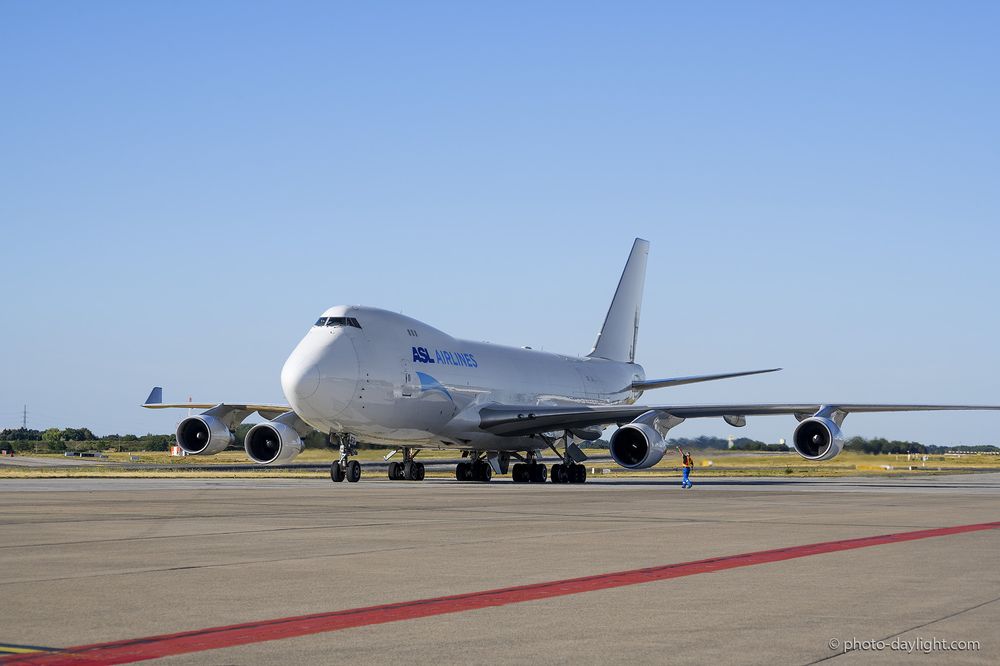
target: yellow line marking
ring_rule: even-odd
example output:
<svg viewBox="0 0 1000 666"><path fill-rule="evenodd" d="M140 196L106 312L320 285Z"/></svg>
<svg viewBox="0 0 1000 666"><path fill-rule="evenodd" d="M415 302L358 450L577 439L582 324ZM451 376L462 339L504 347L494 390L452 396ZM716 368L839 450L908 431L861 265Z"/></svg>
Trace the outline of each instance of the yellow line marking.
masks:
<svg viewBox="0 0 1000 666"><path fill-rule="evenodd" d="M0 655L5 654L25 654L51 652L59 651L57 648L51 648L35 646L31 646L11 644L4 644L0 643Z"/></svg>

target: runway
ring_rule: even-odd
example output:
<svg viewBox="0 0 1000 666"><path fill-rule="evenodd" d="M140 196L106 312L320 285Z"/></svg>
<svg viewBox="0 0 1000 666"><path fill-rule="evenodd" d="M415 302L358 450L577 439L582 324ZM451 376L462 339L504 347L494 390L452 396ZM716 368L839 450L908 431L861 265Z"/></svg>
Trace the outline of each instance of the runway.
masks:
<svg viewBox="0 0 1000 666"><path fill-rule="evenodd" d="M133 657L165 653L164 663L326 662L345 658L371 663L390 661L496 662L721 661L745 663L873 660L895 662L914 656L890 648L862 652L863 641L979 641L978 649L938 651L930 659L961 663L995 663L1000 647L994 628L1000 620L1000 528L1000 473L956 476L854 479L710 479L685 492L673 480L599 481L582 486L389 482L364 479L359 485L288 479L11 479L0 482L0 643L53 650L128 640ZM104 646L83 655L106 657L122 647ZM830 642L856 641L860 648L847 654Z"/></svg>

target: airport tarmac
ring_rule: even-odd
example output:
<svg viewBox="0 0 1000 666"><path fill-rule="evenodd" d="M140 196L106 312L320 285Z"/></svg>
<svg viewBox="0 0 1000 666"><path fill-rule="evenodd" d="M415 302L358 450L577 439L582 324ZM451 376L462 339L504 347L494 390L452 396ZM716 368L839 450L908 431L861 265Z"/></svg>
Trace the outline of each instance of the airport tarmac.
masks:
<svg viewBox="0 0 1000 666"><path fill-rule="evenodd" d="M127 645L99 647L89 657L165 655L164 664L324 663L343 658L363 662L634 662L812 663L822 661L996 663L1000 655L1000 473L925 477L805 479L707 479L685 492L674 479L597 481L580 486L457 483L453 481L391 482L366 478L357 484L285 479L0 479L0 643L58 649L136 639ZM904 640L938 646L929 654L906 654ZM943 649L953 641L979 641L978 649ZM885 641L882 650L862 650L866 641ZM253 625L230 630L215 629L243 623ZM164 640L149 637L190 631ZM844 642L859 649L844 655Z"/></svg>

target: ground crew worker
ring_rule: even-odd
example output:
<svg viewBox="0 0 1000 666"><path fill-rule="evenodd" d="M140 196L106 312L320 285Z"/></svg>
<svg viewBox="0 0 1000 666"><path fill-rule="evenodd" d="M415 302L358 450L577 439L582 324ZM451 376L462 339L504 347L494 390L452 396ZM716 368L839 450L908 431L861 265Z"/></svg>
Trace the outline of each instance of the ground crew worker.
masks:
<svg viewBox="0 0 1000 666"><path fill-rule="evenodd" d="M677 450L681 454L682 458L683 469L682 488L691 488L693 485L690 480L690 474L693 467L693 459L689 452L684 452L678 445Z"/></svg>

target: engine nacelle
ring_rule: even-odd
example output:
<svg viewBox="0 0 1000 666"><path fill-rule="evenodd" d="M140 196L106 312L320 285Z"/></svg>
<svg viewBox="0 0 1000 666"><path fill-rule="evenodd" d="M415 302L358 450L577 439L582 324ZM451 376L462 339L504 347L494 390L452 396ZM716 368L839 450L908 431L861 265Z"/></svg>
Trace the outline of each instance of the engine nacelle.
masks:
<svg viewBox="0 0 1000 666"><path fill-rule="evenodd" d="M802 421L795 429L792 440L794 449L799 455L808 460L823 461L831 459L838 455L843 449L845 441L841 430L832 420L822 417L812 417Z"/></svg>
<svg viewBox="0 0 1000 666"><path fill-rule="evenodd" d="M254 425L247 433L245 439L245 450L249 458L258 464L266 464L283 463L291 460L302 452L304 445L297 432L289 426L279 422L271 422Z"/></svg>
<svg viewBox="0 0 1000 666"><path fill-rule="evenodd" d="M630 469L643 469L651 467L660 461L666 452L666 443L656 430L647 424L634 422L619 428L611 437L609 447L611 456L618 465Z"/></svg>
<svg viewBox="0 0 1000 666"><path fill-rule="evenodd" d="M189 416L179 423L176 430L176 440L179 447L188 454L213 455L224 450L235 441L234 435L220 419L209 415Z"/></svg>

